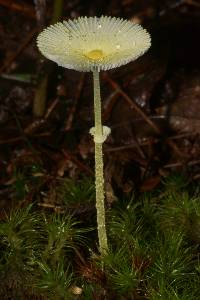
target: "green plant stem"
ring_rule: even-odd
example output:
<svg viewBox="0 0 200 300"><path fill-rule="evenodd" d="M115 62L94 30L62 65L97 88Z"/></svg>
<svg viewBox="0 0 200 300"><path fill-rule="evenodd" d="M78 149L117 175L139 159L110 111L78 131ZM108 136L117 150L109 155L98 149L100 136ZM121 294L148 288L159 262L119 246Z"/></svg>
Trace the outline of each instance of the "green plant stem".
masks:
<svg viewBox="0 0 200 300"><path fill-rule="evenodd" d="M36 91L34 100L33 105L33 115L36 117L42 117L44 114L46 105L47 89L48 80L48 76L46 73L45 75L38 84Z"/></svg>
<svg viewBox="0 0 200 300"><path fill-rule="evenodd" d="M93 73L94 91L94 105L95 123L95 135L102 136L103 132L102 122L101 117L101 103L100 88L99 73L98 71L94 71Z"/></svg>
<svg viewBox="0 0 200 300"><path fill-rule="evenodd" d="M103 142L96 142L95 137L103 137L103 130L101 116L101 100L100 93L99 72L94 70L93 74L94 88L94 103L95 125L95 131L94 135L95 149L95 176L96 196L96 200L97 220L97 224L99 244L99 250L102 255L106 253L108 249L107 240L106 227L105 220L105 216L104 193L104 187L103 164L103 159L102 146Z"/></svg>
<svg viewBox="0 0 200 300"><path fill-rule="evenodd" d="M59 21L59 20L62 15L64 0L54 0L54 4L53 15L51 22L53 24Z"/></svg>

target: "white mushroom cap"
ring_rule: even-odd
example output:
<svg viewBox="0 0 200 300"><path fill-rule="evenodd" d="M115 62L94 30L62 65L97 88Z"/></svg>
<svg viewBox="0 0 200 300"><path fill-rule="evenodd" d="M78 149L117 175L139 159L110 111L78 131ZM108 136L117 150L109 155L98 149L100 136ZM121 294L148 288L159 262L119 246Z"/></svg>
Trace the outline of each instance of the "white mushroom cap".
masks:
<svg viewBox="0 0 200 300"><path fill-rule="evenodd" d="M99 18L95 17L80 17L76 19L57 23L57 24L49 26L40 33L37 39L37 45L42 54L51 60L56 62L59 66L80 71L106 70L118 67L136 59L149 49L151 42L150 34L140 25L119 18L103 16Z"/></svg>

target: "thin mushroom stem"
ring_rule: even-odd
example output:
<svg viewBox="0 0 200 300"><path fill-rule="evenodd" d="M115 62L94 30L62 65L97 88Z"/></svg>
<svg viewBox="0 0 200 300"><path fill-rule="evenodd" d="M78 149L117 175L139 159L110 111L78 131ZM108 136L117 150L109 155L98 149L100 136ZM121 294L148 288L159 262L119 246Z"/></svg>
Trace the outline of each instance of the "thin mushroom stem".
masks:
<svg viewBox="0 0 200 300"><path fill-rule="evenodd" d="M106 230L105 211L104 196L104 187L103 164L103 160L102 145L110 131L109 128L102 126L101 113L101 101L100 92L99 71L93 71L94 95L94 107L95 123L95 127L91 129L90 133L94 136L95 148L95 175L96 197L97 223L98 236L99 244L99 250L102 255L106 253L108 249L107 237Z"/></svg>
<svg viewBox="0 0 200 300"><path fill-rule="evenodd" d="M94 94L94 105L95 123L95 135L102 136L103 134L103 130L101 114L101 102L100 89L99 72L97 71L93 71L93 76Z"/></svg>

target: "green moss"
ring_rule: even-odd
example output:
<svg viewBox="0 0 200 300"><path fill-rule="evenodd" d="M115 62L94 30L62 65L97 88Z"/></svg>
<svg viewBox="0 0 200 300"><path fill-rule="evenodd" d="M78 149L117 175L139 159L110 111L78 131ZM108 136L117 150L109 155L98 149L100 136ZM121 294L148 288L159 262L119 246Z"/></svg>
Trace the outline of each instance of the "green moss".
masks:
<svg viewBox="0 0 200 300"><path fill-rule="evenodd" d="M53 213L37 212L33 206L22 209L13 210L0 224L0 293L1 299L31 299L36 296L42 299L97 299L111 299L176 300L200 300L200 289L199 285L200 275L199 244L200 200L196 189L190 190L189 185L172 185L169 178L155 193L141 195L140 197L131 197L125 201L119 202L107 213L107 220L109 244L109 251L103 258L96 254L98 241L97 235L72 216ZM70 196L70 202L79 205L76 200L81 198L83 202L94 198L89 183L80 187L72 182L67 186ZM72 286L78 286L82 291L82 295L75 295ZM89 219L88 223L94 222L95 228L95 219Z"/></svg>

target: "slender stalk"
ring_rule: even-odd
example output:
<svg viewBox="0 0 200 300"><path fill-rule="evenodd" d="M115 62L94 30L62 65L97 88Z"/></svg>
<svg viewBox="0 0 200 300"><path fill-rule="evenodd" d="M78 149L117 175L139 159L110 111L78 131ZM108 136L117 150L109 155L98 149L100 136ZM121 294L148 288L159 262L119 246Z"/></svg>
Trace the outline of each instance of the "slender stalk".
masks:
<svg viewBox="0 0 200 300"><path fill-rule="evenodd" d="M102 122L101 117L101 102L100 89L99 72L97 71L93 71L93 75L94 91L94 105L95 123L95 135L102 136L103 132Z"/></svg>
<svg viewBox="0 0 200 300"><path fill-rule="evenodd" d="M94 131L95 153L95 176L96 196L96 200L97 220L97 224L99 244L99 248L101 255L105 254L108 248L107 242L107 238L105 220L105 216L104 193L104 187L103 164L103 156L102 149L103 139L102 139L103 135L103 130L101 116L101 100L100 93L99 72L94 70L93 74L94 88L94 103L95 125ZM101 140L102 138L101 142L96 140Z"/></svg>

